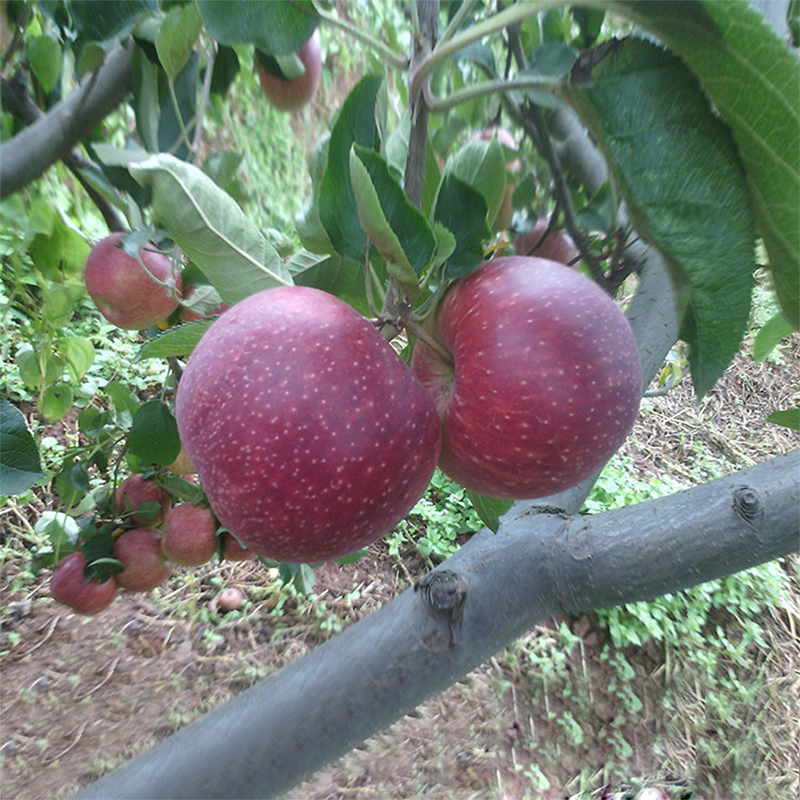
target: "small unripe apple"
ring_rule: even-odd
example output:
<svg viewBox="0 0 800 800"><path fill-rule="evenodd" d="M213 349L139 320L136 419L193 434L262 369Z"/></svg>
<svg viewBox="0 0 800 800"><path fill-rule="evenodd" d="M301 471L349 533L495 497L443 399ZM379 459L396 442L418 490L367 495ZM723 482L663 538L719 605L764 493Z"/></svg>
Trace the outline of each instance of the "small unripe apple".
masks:
<svg viewBox="0 0 800 800"><path fill-rule="evenodd" d="M162 550L160 532L150 528L137 528L128 530L121 534L114 544L113 557L121 562L124 570L116 575L116 581L120 587L130 592L142 592L149 591L162 583L171 575L173 566L166 558Z"/></svg>
<svg viewBox="0 0 800 800"><path fill-rule="evenodd" d="M158 503L159 509L157 516L139 516L132 514L130 519L134 524L154 526L160 523L171 504L171 497L166 490L149 479L145 479L142 473L134 473L121 482L118 486L115 495L115 502L117 513L122 514L134 511L143 503Z"/></svg>
<svg viewBox="0 0 800 800"><path fill-rule="evenodd" d="M320 79L322 59L319 34L316 29L311 37L302 45L297 54L305 69L304 74L291 80L287 80L271 74L261 67L258 72L259 79L263 92L272 105L279 110L294 110L300 108L309 102L315 93Z"/></svg>
<svg viewBox="0 0 800 800"><path fill-rule="evenodd" d="M548 221L540 218L528 233L516 236L512 242L516 255L524 256L534 256L573 266L580 257L580 252L570 234L566 230L553 229L542 239L548 227Z"/></svg>
<svg viewBox="0 0 800 800"><path fill-rule="evenodd" d="M216 521L212 513L208 508L187 503L183 503L171 508L166 514L161 543L164 554L173 563L185 566L197 566L210 560L217 550Z"/></svg>
<svg viewBox="0 0 800 800"><path fill-rule="evenodd" d="M575 270L549 260L513 256L488 261L449 290L437 310L432 332L453 361L418 341L413 352L412 367L427 389L441 416L443 442L439 466L450 477L468 489L486 496L513 499L541 497L572 487L601 467L623 442L636 417L641 393L641 373L637 348L629 324L617 305L598 285Z"/></svg>
<svg viewBox="0 0 800 800"><path fill-rule="evenodd" d="M82 553L76 552L67 556L57 564L50 582L50 594L55 600L79 613L89 615L98 613L111 605L118 591L118 585L113 577L103 582L85 579L84 572L86 562Z"/></svg>
<svg viewBox="0 0 800 800"><path fill-rule="evenodd" d="M240 610L243 604L244 596L241 590L235 587L229 587L221 592L218 596L217 601L218 608L224 612Z"/></svg>
<svg viewBox="0 0 800 800"><path fill-rule="evenodd" d="M179 453L174 462L167 466L166 469L175 474L181 476L187 476L196 474L196 470L184 447L182 445Z"/></svg>
<svg viewBox="0 0 800 800"><path fill-rule="evenodd" d="M297 286L265 290L242 300L214 322L191 353L175 395L178 430L217 518L243 545L260 555L287 562L318 562L343 556L371 543L391 530L423 495L436 465L440 439L439 420L420 382L371 323L340 299L317 289Z"/></svg>
<svg viewBox="0 0 800 800"><path fill-rule="evenodd" d="M227 531L222 534L224 548L223 553L225 559L233 561L244 561L256 556L252 551L242 546L235 537L234 537Z"/></svg>
<svg viewBox="0 0 800 800"><path fill-rule="evenodd" d="M146 270L131 256L118 246L125 234L116 232L98 242L90 252L84 271L84 280L88 293L104 317L119 328L137 330L156 325L174 311L178 304L170 289L165 285L171 274L170 260L149 246L141 251L140 256ZM176 291L180 293L181 279L178 275Z"/></svg>

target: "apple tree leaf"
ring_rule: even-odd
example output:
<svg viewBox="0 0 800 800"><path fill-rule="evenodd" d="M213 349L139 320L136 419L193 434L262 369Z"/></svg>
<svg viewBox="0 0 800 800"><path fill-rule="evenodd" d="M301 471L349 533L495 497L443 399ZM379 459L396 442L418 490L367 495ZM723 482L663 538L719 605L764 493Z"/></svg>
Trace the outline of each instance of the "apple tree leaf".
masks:
<svg viewBox="0 0 800 800"><path fill-rule="evenodd" d="M202 336L214 322L215 318L210 317L189 322L170 328L151 338L142 345L137 355L138 359L160 358L159 359L174 357L179 358L188 357Z"/></svg>
<svg viewBox="0 0 800 800"><path fill-rule="evenodd" d="M141 405L134 416L128 440L128 452L144 463L156 463L166 466L175 461L181 449L176 420L170 409L159 400L152 400Z"/></svg>
<svg viewBox="0 0 800 800"><path fill-rule="evenodd" d="M455 247L445 262L444 275L447 280L464 277L475 269L484 261L483 243L491 236L487 224L487 208L485 199L480 192L447 171L440 185L434 208L434 221L450 232L455 240Z"/></svg>
<svg viewBox="0 0 800 800"><path fill-rule="evenodd" d="M487 223L491 227L494 223L502 204L506 186L506 166L503 150L495 137L490 141L475 140L468 143L448 162L447 169L452 175L479 192L484 198L487 208Z"/></svg>
<svg viewBox="0 0 800 800"><path fill-rule="evenodd" d="M775 348L782 339L791 334L793 330L792 326L782 313L778 312L766 322L756 335L753 345L753 359L757 362L763 361Z"/></svg>
<svg viewBox="0 0 800 800"><path fill-rule="evenodd" d="M186 63L202 28L202 23L195 4L187 4L173 7L169 10L160 27L155 43L158 57L168 77L173 81Z"/></svg>
<svg viewBox="0 0 800 800"><path fill-rule="evenodd" d="M793 408L791 409L781 410L773 412L767 417L767 421L794 430L800 431L800 408Z"/></svg>
<svg viewBox="0 0 800 800"><path fill-rule="evenodd" d="M739 347L748 324L755 263L754 220L742 165L727 127L712 112L695 77L677 56L650 42L634 38L609 43L579 59L562 93L584 119L603 151L624 197L636 230L663 254L680 284L688 289L688 302L680 336L691 345L689 357L695 392L702 398L724 372Z"/></svg>
<svg viewBox="0 0 800 800"><path fill-rule="evenodd" d="M45 35L31 38L25 46L25 55L32 71L45 94L49 94L56 86L61 75L63 58L60 45L54 38Z"/></svg>
<svg viewBox="0 0 800 800"><path fill-rule="evenodd" d="M692 69L715 109L730 129L745 169L761 236L767 250L777 296L783 312L795 329L800 329L800 90L800 66L796 57L759 13L744 2L717 2L713 0L677 3L651 0L626 1L607 4L654 33Z"/></svg>
<svg viewBox="0 0 800 800"><path fill-rule="evenodd" d="M264 237L233 199L199 168L166 154L160 153L127 167L139 184L152 187L154 217L166 228L173 239L206 276L229 306L257 291L293 283L291 277L276 250Z"/></svg>
<svg viewBox="0 0 800 800"><path fill-rule="evenodd" d="M430 263L435 252L436 242L433 232L423 213L409 202L398 180L390 171L387 164L379 154L356 144L351 151L350 160L351 177L357 209L362 227L386 261L391 274L394 268L400 269L395 276L403 283L416 285L416 277L422 273Z"/></svg>
<svg viewBox="0 0 800 800"><path fill-rule="evenodd" d="M38 404L40 412L48 423L52 423L64 418L72 405L74 400L74 394L71 386L67 383L59 382L47 386L42 394L40 395Z"/></svg>
<svg viewBox="0 0 800 800"><path fill-rule="evenodd" d="M11 402L4 398L0 398L0 437L2 444L0 451L0 496L16 495L26 491L44 476L36 443L26 424L24 416Z"/></svg>
<svg viewBox="0 0 800 800"><path fill-rule="evenodd" d="M95 356L95 348L91 341L84 337L69 337L61 341L57 347L64 359L71 379L75 384L79 383L93 363Z"/></svg>
<svg viewBox="0 0 800 800"><path fill-rule="evenodd" d="M220 43L225 45L252 44L264 52L273 55L285 54L297 50L310 38L318 24L319 16L311 0L296 0L292 2L249 2L245 0L198 0L197 6L208 33Z"/></svg>
<svg viewBox="0 0 800 800"><path fill-rule="evenodd" d="M495 498L489 498L471 491L467 490L466 494L481 520L492 532L496 533L499 527L501 517L512 507L514 501Z"/></svg>
<svg viewBox="0 0 800 800"><path fill-rule="evenodd" d="M376 119L376 104L382 81L380 76L368 75L357 84L345 100L333 126L328 144L327 160L319 191L318 204L319 218L336 253L357 262L363 262L367 238L360 221L350 175L350 152L354 143L376 151L380 151L380 136Z"/></svg>

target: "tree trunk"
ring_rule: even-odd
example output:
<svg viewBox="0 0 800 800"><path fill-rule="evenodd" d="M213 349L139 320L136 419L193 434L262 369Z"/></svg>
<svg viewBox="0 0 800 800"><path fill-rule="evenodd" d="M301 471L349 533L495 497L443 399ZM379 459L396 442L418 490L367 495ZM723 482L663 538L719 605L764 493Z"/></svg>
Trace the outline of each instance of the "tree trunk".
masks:
<svg viewBox="0 0 800 800"><path fill-rule="evenodd" d="M671 496L592 516L538 513L529 508L506 519L496 535L484 530L439 568L379 610L80 792L77 798L237 798L278 796L373 734L385 728L426 699L455 682L535 624L561 611L575 612L651 598L771 560L797 550L800 529L798 517L800 450L741 472Z"/></svg>

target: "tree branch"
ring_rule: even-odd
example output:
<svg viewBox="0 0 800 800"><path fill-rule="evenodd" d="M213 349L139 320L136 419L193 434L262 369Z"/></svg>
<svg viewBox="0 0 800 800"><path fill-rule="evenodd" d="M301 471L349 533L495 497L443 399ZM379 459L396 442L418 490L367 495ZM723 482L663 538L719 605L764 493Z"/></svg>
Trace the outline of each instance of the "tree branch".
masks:
<svg viewBox="0 0 800 800"><path fill-rule="evenodd" d="M537 623L561 611L577 612L651 598L783 556L797 549L800 524L798 519L800 451L674 495L594 516L519 513L506 521L496 535L484 530L425 579L423 592L409 589L379 610L85 789L76 798L206 798L279 796L323 766L459 679Z"/></svg>
<svg viewBox="0 0 800 800"><path fill-rule="evenodd" d="M132 47L117 46L106 57L98 69L84 80L80 87L27 128L0 146L0 199L19 190L40 176L47 168L70 152L75 145L83 139L121 102L132 86Z"/></svg>

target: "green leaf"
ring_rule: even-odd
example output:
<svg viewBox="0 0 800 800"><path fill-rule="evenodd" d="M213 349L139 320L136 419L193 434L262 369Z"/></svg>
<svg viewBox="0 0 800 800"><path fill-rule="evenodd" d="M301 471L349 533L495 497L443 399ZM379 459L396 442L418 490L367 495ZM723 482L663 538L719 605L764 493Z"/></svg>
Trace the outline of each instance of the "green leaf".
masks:
<svg viewBox="0 0 800 800"><path fill-rule="evenodd" d="M56 477L55 484L57 492L65 508L72 509L90 489L88 472L85 464L69 460L64 465Z"/></svg>
<svg viewBox="0 0 800 800"><path fill-rule="evenodd" d="M738 349L749 322L750 301L755 267L753 218L745 178L729 131L710 109L698 83L680 59L660 47L641 39L629 39L602 46L579 60L563 93L580 113L605 154L621 190L636 229L665 256L679 284L688 286L688 304L680 336L690 343L690 362L693 382L698 398L706 394L725 370Z"/></svg>
<svg viewBox="0 0 800 800"><path fill-rule="evenodd" d="M506 500L494 498L489 498L467 490L466 494L481 520L492 532L496 533L499 527L500 517L506 513L513 505L513 500Z"/></svg>
<svg viewBox="0 0 800 800"><path fill-rule="evenodd" d="M781 426L800 431L800 408L794 408L773 412L767 417L767 421Z"/></svg>
<svg viewBox="0 0 800 800"><path fill-rule="evenodd" d="M187 61L202 28L202 22L195 3L172 7L167 14L162 23L155 42L156 50L160 61L168 77L174 80Z"/></svg>
<svg viewBox="0 0 800 800"><path fill-rule="evenodd" d="M311 0L296 0L292 2L248 2L244 0L198 0L197 6L208 33L220 43L225 45L250 44L271 55L283 54L297 50L310 38L318 24L319 16Z"/></svg>
<svg viewBox="0 0 800 800"><path fill-rule="evenodd" d="M369 75L362 79L346 98L331 131L324 174L320 186L318 202L319 218L336 253L357 262L363 262L368 238L361 226L350 176L350 151L354 143L376 151L380 150L380 137L376 120L376 102L382 81L381 77Z"/></svg>
<svg viewBox="0 0 800 800"><path fill-rule="evenodd" d="M436 241L429 223L420 210L408 201L398 180L393 176L384 160L374 151L354 145L350 157L351 180L358 212L362 227L388 264L389 271L393 273L392 266L400 269L395 275L402 283L416 286L416 276L421 274L430 263L435 251Z"/></svg>
<svg viewBox="0 0 800 800"><path fill-rule="evenodd" d="M25 54L32 70L43 91L48 94L55 88L61 75L62 63L62 55L59 43L49 36L38 36L31 39L26 43Z"/></svg>
<svg viewBox="0 0 800 800"><path fill-rule="evenodd" d="M753 359L757 362L763 361L775 348L782 339L791 334L793 330L792 326L782 313L778 312L766 322L758 332L755 338L753 348Z"/></svg>
<svg viewBox="0 0 800 800"><path fill-rule="evenodd" d="M57 283L51 283L44 294L44 302L42 308L42 313L47 322L55 328L60 328L66 326L72 317L75 306L73 294L67 286Z"/></svg>
<svg viewBox="0 0 800 800"><path fill-rule="evenodd" d="M123 36L132 29L142 14L157 10L158 6L156 0L73 0L67 4L78 35L78 39L81 44L89 42L101 42Z"/></svg>
<svg viewBox="0 0 800 800"><path fill-rule="evenodd" d="M158 152L158 131L160 112L158 68L145 54L141 48L135 48L133 56L133 105L137 131L146 151ZM117 165L109 159L112 151L129 153L129 150L121 151L109 144L99 143L95 146L95 151L104 164L118 166L127 166L130 161ZM136 160L142 160L141 156Z"/></svg>
<svg viewBox="0 0 800 800"><path fill-rule="evenodd" d="M185 160L190 158L190 145L183 133L183 127L190 136L193 129L190 124L196 109L199 60L199 54L193 51L173 82L171 91L168 76L159 72L159 96L160 104L158 124L158 142L160 152L173 153L177 158Z"/></svg>
<svg viewBox="0 0 800 800"><path fill-rule="evenodd" d="M76 550L81 528L75 519L62 512L44 511L34 526L34 532L40 536L47 536L55 552L55 562Z"/></svg>
<svg viewBox="0 0 800 800"><path fill-rule="evenodd" d="M54 215L52 231L47 234L36 234L30 247L30 254L37 267L48 279L61 282L68 277L79 275L83 270L90 251L90 247L84 236L67 221L60 210Z"/></svg>
<svg viewBox="0 0 800 800"><path fill-rule="evenodd" d="M188 357L203 335L214 322L216 318L205 318L172 327L160 334L153 337L142 345L137 355L137 359L157 358L161 359L173 357L180 358Z"/></svg>
<svg viewBox="0 0 800 800"><path fill-rule="evenodd" d="M298 251L289 262L296 284L316 288L327 292L345 301L366 316L370 316L375 312L370 307L365 282L364 265L338 256L320 256L302 251ZM379 274L379 279L383 284L385 276Z"/></svg>
<svg viewBox="0 0 800 800"><path fill-rule="evenodd" d="M474 140L465 145L447 165L448 172L480 193L484 198L487 208L487 224L491 227L494 223L503 201L506 184L506 171L505 160L502 148L494 135L491 141Z"/></svg>
<svg viewBox="0 0 800 800"><path fill-rule="evenodd" d="M140 408L140 402L138 398L131 390L129 386L119 381L112 381L105 385L101 391L111 398L115 411L119 414L128 414L132 416Z"/></svg>
<svg viewBox="0 0 800 800"><path fill-rule="evenodd" d="M59 344L58 349L65 361L72 381L77 384L84 376L94 361L95 349L91 341L84 337L70 337L62 340Z"/></svg>
<svg viewBox="0 0 800 800"><path fill-rule="evenodd" d="M165 404L157 400L152 400L142 405L134 415L128 441L128 450L135 457L148 464L155 463L166 466L172 463L178 456L181 446L175 417Z"/></svg>
<svg viewBox="0 0 800 800"><path fill-rule="evenodd" d="M56 383L48 386L46 388L39 398L39 409L47 422L50 423L63 419L66 414L72 405L74 398L72 389L70 385L65 383Z"/></svg>
<svg viewBox="0 0 800 800"><path fill-rule="evenodd" d="M434 220L446 229L454 236L456 244L452 253L445 262L445 279L454 279L463 277L473 271L484 261L483 243L491 236L486 221L487 216L486 203L483 195L453 175L446 173L440 186L435 205Z"/></svg>
<svg viewBox="0 0 800 800"><path fill-rule="evenodd" d="M652 31L690 66L715 109L730 128L746 171L761 236L767 249L777 296L786 317L796 329L800 329L800 90L800 66L796 57L757 11L744 2L657 2L640 0L636 2L611 2L609 6Z"/></svg>
<svg viewBox="0 0 800 800"><path fill-rule="evenodd" d="M0 398L0 439L2 443L0 450L0 495L5 496L20 494L28 489L44 476L42 469L38 450L33 437L27 427L23 414L5 398Z"/></svg>
<svg viewBox="0 0 800 800"><path fill-rule="evenodd" d="M189 258L199 267L227 304L231 305L256 291L292 283L291 278L279 255L231 197L200 169L166 154L157 154L127 168L141 185L153 187L153 213Z"/></svg>

